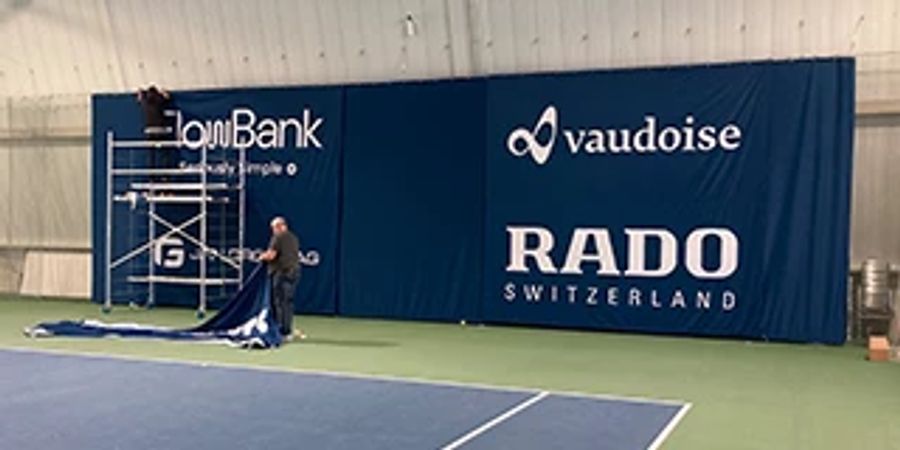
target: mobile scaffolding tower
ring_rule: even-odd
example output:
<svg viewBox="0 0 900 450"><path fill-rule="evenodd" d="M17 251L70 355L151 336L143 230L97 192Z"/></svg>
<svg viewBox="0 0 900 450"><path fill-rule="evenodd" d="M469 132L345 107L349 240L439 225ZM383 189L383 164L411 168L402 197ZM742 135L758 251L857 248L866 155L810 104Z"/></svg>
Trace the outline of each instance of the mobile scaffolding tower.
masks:
<svg viewBox="0 0 900 450"><path fill-rule="evenodd" d="M126 302L152 307L156 304L161 286L196 287L197 315L201 319L205 314L210 300L227 299L242 286L244 271L243 265L245 217L246 149L222 148L210 149L205 145L195 150L186 148L177 132L171 134L172 140L143 140L117 139L113 131L106 132L105 290L103 312L109 312L114 302ZM177 164L158 165L160 152L170 152ZM163 255L163 249L171 251L175 244L173 255ZM180 296L184 292L173 287L166 292L178 292ZM186 251L193 246L197 251L192 256Z"/></svg>

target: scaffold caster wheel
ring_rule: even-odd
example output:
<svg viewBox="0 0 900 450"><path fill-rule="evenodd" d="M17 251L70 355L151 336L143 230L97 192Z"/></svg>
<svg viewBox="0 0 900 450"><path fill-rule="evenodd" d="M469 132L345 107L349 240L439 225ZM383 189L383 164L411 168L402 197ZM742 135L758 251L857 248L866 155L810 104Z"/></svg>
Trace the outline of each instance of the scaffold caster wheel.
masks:
<svg viewBox="0 0 900 450"><path fill-rule="evenodd" d="M196 313L197 320L198 319L202 319L204 318L206 314L205 311L201 310L197 310Z"/></svg>

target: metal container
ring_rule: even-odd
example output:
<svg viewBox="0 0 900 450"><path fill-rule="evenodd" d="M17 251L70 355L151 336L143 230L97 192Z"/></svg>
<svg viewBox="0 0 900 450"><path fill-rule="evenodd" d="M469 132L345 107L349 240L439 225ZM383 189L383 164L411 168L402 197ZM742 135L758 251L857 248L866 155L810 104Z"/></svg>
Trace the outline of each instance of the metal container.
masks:
<svg viewBox="0 0 900 450"><path fill-rule="evenodd" d="M892 297L891 268L888 262L870 259L863 262L861 269L861 281L862 307L871 310L887 310L891 307Z"/></svg>
<svg viewBox="0 0 900 450"><path fill-rule="evenodd" d="M889 340L893 346L897 347L898 351L900 351L900 301L896 296L893 298L892 313L892 319L889 334ZM897 357L900 357L899 353Z"/></svg>

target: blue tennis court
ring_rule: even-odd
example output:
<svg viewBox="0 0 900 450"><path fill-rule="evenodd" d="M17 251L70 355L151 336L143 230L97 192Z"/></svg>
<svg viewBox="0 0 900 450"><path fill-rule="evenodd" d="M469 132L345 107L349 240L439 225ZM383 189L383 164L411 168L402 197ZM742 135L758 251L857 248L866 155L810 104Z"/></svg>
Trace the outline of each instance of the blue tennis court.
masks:
<svg viewBox="0 0 900 450"><path fill-rule="evenodd" d="M687 410L689 405L662 401L615 399L567 394L371 378L190 364L0 349L0 449L220 449L224 448L269 449L469 449L496 448L637 449L656 448Z"/></svg>

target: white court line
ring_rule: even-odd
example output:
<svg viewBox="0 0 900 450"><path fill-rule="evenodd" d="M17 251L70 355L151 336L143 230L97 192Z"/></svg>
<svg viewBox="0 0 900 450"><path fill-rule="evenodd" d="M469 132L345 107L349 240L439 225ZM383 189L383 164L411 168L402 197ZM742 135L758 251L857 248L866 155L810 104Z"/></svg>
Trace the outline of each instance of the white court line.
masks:
<svg viewBox="0 0 900 450"><path fill-rule="evenodd" d="M542 391L526 400L513 407L489 421L476 428L442 448L442 450L454 450L474 439L480 435L533 405L550 395L549 392Z"/></svg>
<svg viewBox="0 0 900 450"><path fill-rule="evenodd" d="M141 356L89 351L67 350L48 348L5 346L0 345L0 350L23 353L32 353L65 356L78 356L87 358L120 360L136 362L147 362L198 367L207 367L282 373L290 373L349 379L356 379L427 385L521 393L539 393L540 389L507 385L503 386L475 383L401 376L347 372L313 369L246 364L169 358L149 356ZM570 397L633 403L665 405L670 406L683 406L689 402L679 400L624 396L563 390L562 391L552 390L554 396ZM67 339L53 337L46 339L76 341L82 342L84 338ZM171 342L176 345L196 345L192 342ZM261 352L278 350L251 350Z"/></svg>
<svg viewBox="0 0 900 450"><path fill-rule="evenodd" d="M676 415L671 419L667 425L650 445L646 450L657 450L674 430L678 424L692 407L692 403L685 403Z"/></svg>

